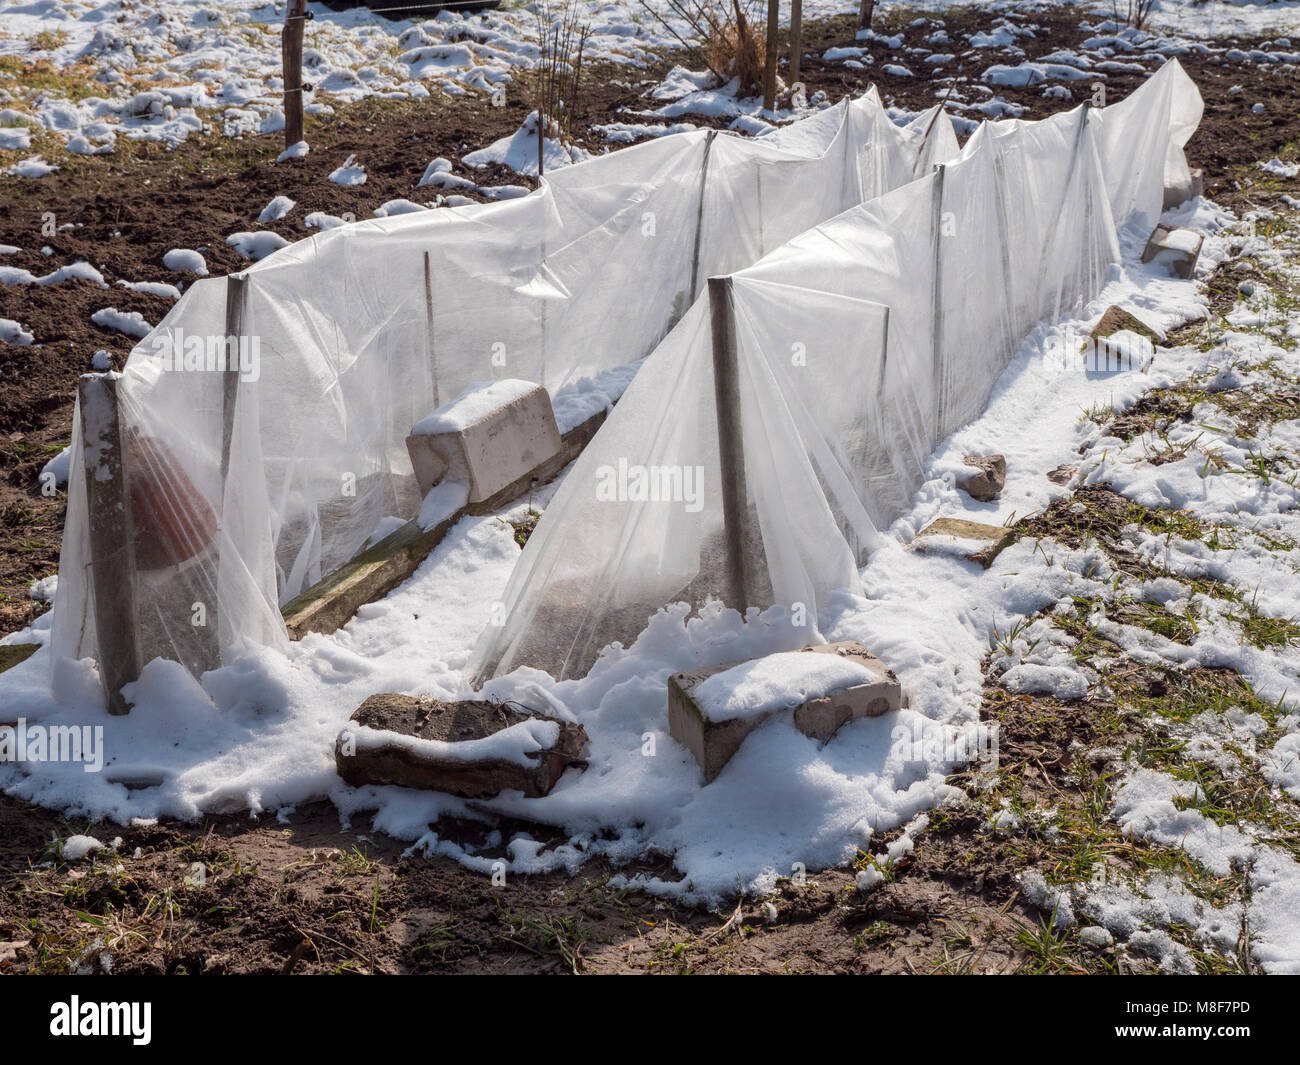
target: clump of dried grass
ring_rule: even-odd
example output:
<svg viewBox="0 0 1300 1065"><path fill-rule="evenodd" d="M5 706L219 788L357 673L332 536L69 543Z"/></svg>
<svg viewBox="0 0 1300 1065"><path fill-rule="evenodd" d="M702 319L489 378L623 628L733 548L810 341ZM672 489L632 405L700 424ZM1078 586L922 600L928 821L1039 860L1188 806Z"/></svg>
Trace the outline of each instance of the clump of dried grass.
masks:
<svg viewBox="0 0 1300 1065"><path fill-rule="evenodd" d="M721 84L738 77L741 93L746 94L761 90L763 69L762 46L766 33L766 21L760 0L666 0L672 15L686 25L684 30L659 11L642 0L643 7L686 48L697 56Z"/></svg>

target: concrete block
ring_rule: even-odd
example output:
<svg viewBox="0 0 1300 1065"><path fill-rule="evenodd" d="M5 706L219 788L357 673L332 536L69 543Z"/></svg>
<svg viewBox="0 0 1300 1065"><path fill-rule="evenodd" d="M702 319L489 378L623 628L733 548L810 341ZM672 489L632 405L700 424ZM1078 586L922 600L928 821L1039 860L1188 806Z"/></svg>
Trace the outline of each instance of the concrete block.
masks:
<svg viewBox="0 0 1300 1065"><path fill-rule="evenodd" d="M995 526L953 518L938 518L915 536L912 545L918 551L959 557L976 562L987 568L1001 551L1015 540L1015 533L1012 527Z"/></svg>
<svg viewBox="0 0 1300 1065"><path fill-rule="evenodd" d="M582 726L542 715L531 715L510 705L474 700L450 703L395 694L378 694L362 702L336 740L336 767L342 779L351 786L392 785L445 792L468 798L485 798L507 791L519 791L531 798L547 794L569 766L586 767L584 756L588 738Z"/></svg>
<svg viewBox="0 0 1300 1065"><path fill-rule="evenodd" d="M446 478L468 484L470 504L484 501L557 457L563 445L548 394L542 386L518 380L503 380L473 387L417 424L405 441L422 495Z"/></svg>
<svg viewBox="0 0 1300 1065"><path fill-rule="evenodd" d="M487 515L526 492L532 482L545 483L579 455L606 419L606 412L602 411L564 434L561 453L485 500L468 504L425 530L416 519L406 523L379 542L365 549L281 609L291 639L297 640L308 632L331 634L347 622L363 604L379 600L410 576L464 514Z"/></svg>
<svg viewBox="0 0 1300 1065"><path fill-rule="evenodd" d="M713 781L750 733L775 716L792 711L795 727L807 736L826 743L846 722L898 710L902 699L901 687L895 674L858 642L842 642L677 673L668 679L669 734L690 751L703 771L706 783ZM826 663L799 662L805 655L833 655L842 660L828 671ZM718 705L718 692L738 693L730 704ZM746 691L760 700L745 706ZM775 694L761 697L777 681ZM782 690L781 682L788 678L788 688Z"/></svg>
<svg viewBox="0 0 1300 1065"><path fill-rule="evenodd" d="M1187 182L1165 187L1162 210L1168 210L1204 194L1204 176L1202 168L1192 168Z"/></svg>
<svg viewBox="0 0 1300 1065"><path fill-rule="evenodd" d="M1161 265L1173 275L1185 279L1192 279L1204 238L1202 234L1185 227L1172 227L1161 222L1155 228L1145 247L1142 257L1144 263L1155 262Z"/></svg>

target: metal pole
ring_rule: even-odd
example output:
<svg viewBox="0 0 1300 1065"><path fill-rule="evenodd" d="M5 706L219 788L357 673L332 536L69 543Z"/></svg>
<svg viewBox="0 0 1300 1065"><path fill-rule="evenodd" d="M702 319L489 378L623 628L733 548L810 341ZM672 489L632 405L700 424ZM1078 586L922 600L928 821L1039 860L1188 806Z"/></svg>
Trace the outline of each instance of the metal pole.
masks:
<svg viewBox="0 0 1300 1065"><path fill-rule="evenodd" d="M748 503L740 404L740 395L732 281L731 277L712 277L708 281L712 328L712 347L726 551L728 604L744 614L748 606L746 577L744 528L746 524Z"/></svg>
<svg viewBox="0 0 1300 1065"><path fill-rule="evenodd" d="M90 571L100 675L109 714L122 715L130 711L120 689L138 678L142 666L138 644L135 577L134 540L117 386L120 378L117 374L86 374L79 379L78 390L90 553Z"/></svg>

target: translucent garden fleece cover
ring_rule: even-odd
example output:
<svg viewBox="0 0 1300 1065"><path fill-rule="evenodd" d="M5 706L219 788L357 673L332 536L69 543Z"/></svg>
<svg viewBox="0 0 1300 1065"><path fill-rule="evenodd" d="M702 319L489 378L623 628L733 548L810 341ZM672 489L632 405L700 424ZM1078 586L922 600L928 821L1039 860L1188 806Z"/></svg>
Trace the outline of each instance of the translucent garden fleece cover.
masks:
<svg viewBox="0 0 1300 1065"><path fill-rule="evenodd" d="M553 392L590 387L589 376L643 359L690 306L710 274L739 269L816 223L911 180L958 152L952 125L937 106L901 128L889 118L874 89L757 139L701 130L656 140L559 171L525 198L369 221L327 231L283 249L237 276L195 282L158 327L133 350L117 386L121 437L133 513L119 545L97 544L102 562L130 571L141 664L159 656L181 662L197 675L233 658L244 641L283 647L287 638L279 607L355 555L385 516L414 517L421 504L403 441L415 422L474 383L509 378L538 381ZM86 468L102 460L96 439L82 440L83 415L99 434L111 412L79 409L74 424L68 505L52 634L53 680L84 691L89 659L99 658ZM242 346L238 373L214 372L213 349L234 335Z"/></svg>
<svg viewBox="0 0 1300 1065"><path fill-rule="evenodd" d="M1190 180L1182 149L1201 119L1200 93L1176 61L1171 61L1128 98L1105 109L1083 106L1038 122L983 123L952 163L803 233L754 264L717 280L643 365L610 417L573 467L532 534L470 665L477 682L529 665L561 678L584 674L609 642L631 643L659 608L682 600L697 609L712 599L741 610L784 612L790 648L821 642L817 616L838 589L861 594L859 567L882 533L902 513L922 481L923 461L941 439L982 412L998 377L1034 326L1097 294L1120 259L1117 227L1150 228L1161 214L1164 189Z"/></svg>

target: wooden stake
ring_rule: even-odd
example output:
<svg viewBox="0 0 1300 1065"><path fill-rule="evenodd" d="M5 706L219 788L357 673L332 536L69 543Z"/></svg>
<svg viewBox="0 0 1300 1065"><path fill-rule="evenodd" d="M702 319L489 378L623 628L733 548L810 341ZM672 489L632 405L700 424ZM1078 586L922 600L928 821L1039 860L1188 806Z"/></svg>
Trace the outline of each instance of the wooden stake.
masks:
<svg viewBox="0 0 1300 1065"><path fill-rule="evenodd" d="M800 82L802 45L801 34L802 0L791 0L791 19L789 53L789 80L792 87Z"/></svg>
<svg viewBox="0 0 1300 1065"><path fill-rule="evenodd" d="M282 36L282 72L284 85L283 94L285 121L285 148L289 147L303 140L302 59L304 23L309 16L306 7L306 0L289 0Z"/></svg>
<svg viewBox="0 0 1300 1065"><path fill-rule="evenodd" d="M142 666L138 644L133 533L117 389L119 374L86 374L78 382L79 405L90 549L90 571L100 675L110 714L123 715L130 711L120 689L138 678Z"/></svg>
<svg viewBox="0 0 1300 1065"><path fill-rule="evenodd" d="M221 477L223 502L231 455L234 424L240 381L239 355L246 332L246 320L248 281L247 275L232 275L226 277L225 325L227 349L226 367L223 373L223 427L221 461Z"/></svg>
<svg viewBox="0 0 1300 1065"><path fill-rule="evenodd" d="M779 28L779 0L768 0L767 11L766 50L763 84L764 92L764 108L770 112L775 109Z"/></svg>
<svg viewBox="0 0 1300 1065"><path fill-rule="evenodd" d="M430 253L426 250L423 255L425 299L426 305L426 334L432 382L432 401L435 408L440 407L435 337L431 264Z"/></svg>
<svg viewBox="0 0 1300 1065"><path fill-rule="evenodd" d="M945 434L944 424L946 413L946 382L943 361L943 301L942 284L943 196L945 169L943 163L935 166L932 205L933 259L932 292L932 373L936 391L936 412L935 439L942 439Z"/></svg>
<svg viewBox="0 0 1300 1065"><path fill-rule="evenodd" d="M748 500L740 404L740 393L732 284L731 277L711 277L708 281L712 328L712 347L724 520L724 531L727 559L727 604L744 614L748 606L746 576L744 527L747 519Z"/></svg>
<svg viewBox="0 0 1300 1065"><path fill-rule="evenodd" d="M690 287L688 295L687 306L694 302L696 297L704 218L710 157L714 140L717 135L717 130L710 130L705 138L700 183L700 193L697 209L696 225L694 237Z"/></svg>
<svg viewBox="0 0 1300 1065"><path fill-rule="evenodd" d="M874 10L875 0L861 0L859 13L858 26L859 31L870 28Z"/></svg>

